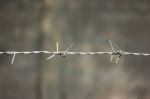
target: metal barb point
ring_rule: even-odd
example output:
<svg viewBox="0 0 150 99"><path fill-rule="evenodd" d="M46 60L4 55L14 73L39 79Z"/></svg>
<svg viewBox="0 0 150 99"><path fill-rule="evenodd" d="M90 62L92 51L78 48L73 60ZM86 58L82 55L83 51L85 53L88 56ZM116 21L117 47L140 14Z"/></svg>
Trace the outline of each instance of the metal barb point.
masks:
<svg viewBox="0 0 150 99"><path fill-rule="evenodd" d="M111 61L112 63L113 57L113 55L111 55L110 63Z"/></svg>
<svg viewBox="0 0 150 99"><path fill-rule="evenodd" d="M118 64L119 59L120 59L122 55L121 51L122 52L118 46L114 43L110 42L112 41L110 39L109 41L112 51L110 62L112 62L113 58L113 56L117 56L116 64L117 62ZM114 45L114 46L113 47L113 45Z"/></svg>
<svg viewBox="0 0 150 99"><path fill-rule="evenodd" d="M116 65L117 64L120 58L118 57L116 61Z"/></svg>
<svg viewBox="0 0 150 99"><path fill-rule="evenodd" d="M112 50L113 54L115 51L113 45L111 41L112 40L109 40L110 46Z"/></svg>
<svg viewBox="0 0 150 99"><path fill-rule="evenodd" d="M12 64L13 64L15 59L16 53L16 52L13 53L13 57L11 63Z"/></svg>
<svg viewBox="0 0 150 99"><path fill-rule="evenodd" d="M74 44L72 44L66 49L66 53L67 52L72 48Z"/></svg>
<svg viewBox="0 0 150 99"><path fill-rule="evenodd" d="M65 58L68 51L72 48L74 44L71 44L63 53L62 57L64 57Z"/></svg>
<svg viewBox="0 0 150 99"><path fill-rule="evenodd" d="M57 41L56 44L56 51L59 52L59 45Z"/></svg>
<svg viewBox="0 0 150 99"><path fill-rule="evenodd" d="M67 53L68 53L68 52L73 46L73 44L72 44L64 51L59 51L59 46L57 41L56 43L56 52L55 52L49 57L46 59L48 60L56 56L57 55L59 55L65 58Z"/></svg>
<svg viewBox="0 0 150 99"><path fill-rule="evenodd" d="M51 55L51 56L46 59L49 60L54 57L55 57L55 54Z"/></svg>
<svg viewBox="0 0 150 99"><path fill-rule="evenodd" d="M59 45L57 41L56 44L56 53L59 53ZM56 56L56 54L54 52L51 56L46 59L46 60L50 60L52 58Z"/></svg>

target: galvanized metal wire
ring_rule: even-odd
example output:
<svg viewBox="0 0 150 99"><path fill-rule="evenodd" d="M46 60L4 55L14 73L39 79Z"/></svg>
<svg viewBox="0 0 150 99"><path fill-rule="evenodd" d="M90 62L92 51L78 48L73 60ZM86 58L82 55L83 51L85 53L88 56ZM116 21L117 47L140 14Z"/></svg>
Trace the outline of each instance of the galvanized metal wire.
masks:
<svg viewBox="0 0 150 99"><path fill-rule="evenodd" d="M59 47L57 42L56 45L56 51L6 51L2 50L1 49L0 54L4 54L8 56L13 55L12 59L11 64L13 64L15 59L16 55L21 54L52 54L51 56L46 59L48 60L56 56L56 55L60 56L65 57L68 55L103 55L101 54L111 55L111 60L109 61L112 61L114 56L118 57L117 58L116 62L117 64L119 60L122 56L127 55L143 56L150 56L150 53L137 53L124 51L120 50L120 48L114 43L112 43L109 39L109 41L111 48L112 51L108 52L102 52L104 51L98 52L91 52L93 51L89 52L76 52L68 51L72 48L73 44L68 47L65 51L59 51Z"/></svg>

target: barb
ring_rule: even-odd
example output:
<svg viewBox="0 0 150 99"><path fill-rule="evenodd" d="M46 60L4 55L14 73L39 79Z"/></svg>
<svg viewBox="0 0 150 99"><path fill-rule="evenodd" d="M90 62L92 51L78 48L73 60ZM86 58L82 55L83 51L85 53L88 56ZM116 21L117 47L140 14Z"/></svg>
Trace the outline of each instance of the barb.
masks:
<svg viewBox="0 0 150 99"><path fill-rule="evenodd" d="M112 62L114 54L115 54L114 48L112 44L111 40L109 40L110 45L112 52L112 53L111 57L110 62Z"/></svg>
<svg viewBox="0 0 150 99"><path fill-rule="evenodd" d="M13 57L11 63L12 64L13 64L15 59L16 53L17 52L13 52Z"/></svg>
<svg viewBox="0 0 150 99"><path fill-rule="evenodd" d="M120 58L121 58L122 54L121 52L124 52L120 50L120 49L114 42L113 44L111 40L109 40L110 45L112 50L112 54L111 57L110 62L112 62L114 56L118 57L117 58L116 62L117 64ZM114 46L113 47L113 45L114 45Z"/></svg>
<svg viewBox="0 0 150 99"><path fill-rule="evenodd" d="M116 57L116 61L114 62L118 63L118 62L122 56L128 55L141 56L150 56L150 53L139 53L129 52L123 51L114 43L110 40L109 41L111 49L111 51L109 52L73 52L69 51L73 46L73 44L70 45L67 49L63 51L59 51L59 45L57 41L56 44L56 51L5 51L2 49L1 48L0 54L4 54L8 56L13 55L11 62L11 64L13 64L16 56L18 54L52 54L51 56L47 58L47 60L51 59L56 56L59 56L66 57L66 55L104 55L102 54L106 55L110 55L111 57L110 61L112 61L114 57Z"/></svg>
<svg viewBox="0 0 150 99"><path fill-rule="evenodd" d="M55 54L56 56L58 52L59 54L59 45L57 41L56 43L56 53L54 53L49 57L46 59L48 60L54 57L55 57Z"/></svg>
<svg viewBox="0 0 150 99"><path fill-rule="evenodd" d="M72 48L73 44L68 47L65 51L59 51L58 47L59 49L58 42L56 42L56 52L52 52L54 53L49 57L46 59L48 60L56 56L57 55L59 55L65 58L66 56L67 53L68 55L68 51Z"/></svg>
<svg viewBox="0 0 150 99"><path fill-rule="evenodd" d="M71 44L66 50L65 52L64 50L62 57L64 57L65 59L67 52L68 54L68 52L73 46L73 44Z"/></svg>

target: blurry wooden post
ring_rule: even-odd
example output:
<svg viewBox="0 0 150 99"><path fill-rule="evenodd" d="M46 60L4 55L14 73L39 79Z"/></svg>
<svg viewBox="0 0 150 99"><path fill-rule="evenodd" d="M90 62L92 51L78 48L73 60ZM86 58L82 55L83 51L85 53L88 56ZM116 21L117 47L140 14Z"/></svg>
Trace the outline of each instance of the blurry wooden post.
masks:
<svg viewBox="0 0 150 99"><path fill-rule="evenodd" d="M37 76L36 80L37 78L36 83L36 87L35 85L36 89L35 92L36 90L36 99L44 99L42 98L43 96L42 88L43 84L42 86L43 82L43 73L44 65L42 63L42 56L44 55L41 55L41 56L37 58L37 70L36 68L37 72ZM39 34L37 47L41 49L43 46L42 47L43 41L44 36L43 36L42 32L40 33Z"/></svg>
<svg viewBox="0 0 150 99"><path fill-rule="evenodd" d="M65 68L62 67L62 64L60 68L59 66L56 65L60 65L60 62L59 61L57 63L46 63L41 61L46 61L46 59L45 60L43 60L43 58L41 56L37 59L38 62L37 62L36 99L49 99L49 98L56 98L56 97L59 97L60 99L66 99L65 97L67 96L65 95L66 94L66 91L64 92L66 83L65 83L66 81L64 81L65 79ZM61 41L62 36L61 36L62 34L60 33L61 31L60 31L60 27L56 27L53 22L55 22L57 21L57 18L55 18L56 15L55 15L57 12L58 9L60 9L60 7L56 7L56 4L57 4L57 0L40 0L40 11L39 11L39 39L37 40L38 41L37 44L38 49L46 49L46 48L49 48L50 43L52 48L52 45L54 45L54 44L51 44L51 43L54 43L55 41L58 41L59 42ZM51 89L48 86L53 86L53 88L56 88L56 90L53 89ZM65 66L64 63L62 63L64 67ZM61 75L59 76L59 79L57 75ZM54 78L58 78L58 79L56 79L54 80ZM46 66L49 65L49 68ZM56 83L60 85L56 85ZM53 85L54 83L56 86ZM49 68L52 68L49 70ZM58 86L58 88L56 86ZM59 17L60 18L61 16Z"/></svg>
<svg viewBox="0 0 150 99"><path fill-rule="evenodd" d="M44 69L45 67L42 61L43 61L43 55L41 55L41 56L37 58L37 70L36 68L37 72L36 85L35 84L36 90L35 90L36 92L36 99L43 99L43 87L44 73ZM40 8L39 11L38 22L39 20L38 25L39 23L38 27L39 25L39 30L37 42L36 46L37 44L37 49L41 50L43 49L44 39L45 36L44 33L45 32L42 25L44 19L45 13L45 11L44 0L40 0L39 3Z"/></svg>

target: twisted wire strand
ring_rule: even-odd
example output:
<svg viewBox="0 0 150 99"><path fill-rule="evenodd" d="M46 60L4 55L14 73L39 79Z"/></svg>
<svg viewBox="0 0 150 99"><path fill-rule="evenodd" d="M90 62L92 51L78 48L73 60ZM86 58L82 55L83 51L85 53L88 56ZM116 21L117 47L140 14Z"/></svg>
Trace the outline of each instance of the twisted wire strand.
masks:
<svg viewBox="0 0 150 99"><path fill-rule="evenodd" d="M52 51L6 51L4 52L0 52L0 54L6 54L11 55L15 53L16 54L54 54L58 55L62 53L63 55L64 51L56 52L57 51L50 52ZM100 52L72 52L68 51L70 52L65 52L67 56L68 55L97 55L95 54L99 55L106 54L112 55L114 53L112 52L102 52L104 51ZM128 55L143 56L150 56L150 53L140 53L128 52L122 51L124 52L118 51L121 55Z"/></svg>
<svg viewBox="0 0 150 99"><path fill-rule="evenodd" d="M4 51L2 52L1 50L0 54L6 54L11 55L15 53L18 54L55 54L64 53L64 51L57 52L55 51ZM83 55L84 54L94 55L95 54L101 55L102 54L112 54L112 52L102 52L104 51L98 52L69 52L71 51L65 53L69 55L79 54ZM150 53L137 53L131 52L121 51L117 51L123 55L134 55L139 56L137 55L144 56L150 56Z"/></svg>
<svg viewBox="0 0 150 99"><path fill-rule="evenodd" d="M51 56L46 59L48 60L56 56L57 55L59 55L65 57L67 55L101 55L105 54L106 55L111 55L111 60L112 62L113 56L116 56L117 57L116 64L122 56L127 55L142 56L150 56L150 53L142 53L128 52L120 50L120 49L117 45L113 43L109 40L112 51L108 52L101 51L97 52L91 52L93 51L89 52L81 52L83 51L79 52L76 52L68 51L73 45L73 44L70 46L64 51L59 51L58 42L56 44L56 51L6 51L2 50L1 49L0 54L4 54L8 56L13 55L11 63L12 65L14 61L17 54L52 54Z"/></svg>

